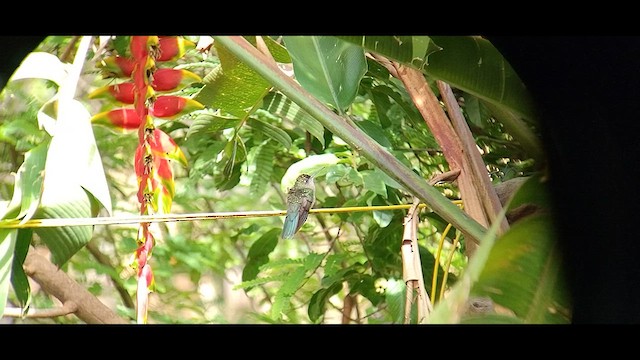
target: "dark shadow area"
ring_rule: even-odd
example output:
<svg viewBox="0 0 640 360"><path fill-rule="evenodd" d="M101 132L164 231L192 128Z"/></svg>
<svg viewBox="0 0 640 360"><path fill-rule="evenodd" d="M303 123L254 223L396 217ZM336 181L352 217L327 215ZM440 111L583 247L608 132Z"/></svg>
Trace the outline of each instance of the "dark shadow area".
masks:
<svg viewBox="0 0 640 360"><path fill-rule="evenodd" d="M555 216L573 291L574 305L573 323L640 323L640 266L636 257L640 249L636 234L639 217L636 209L640 192L638 172L640 103L637 89L640 83L640 37L506 37L490 36L489 39L510 63L530 90L539 106L545 145L549 160L549 168L552 176L550 185L555 204Z"/></svg>

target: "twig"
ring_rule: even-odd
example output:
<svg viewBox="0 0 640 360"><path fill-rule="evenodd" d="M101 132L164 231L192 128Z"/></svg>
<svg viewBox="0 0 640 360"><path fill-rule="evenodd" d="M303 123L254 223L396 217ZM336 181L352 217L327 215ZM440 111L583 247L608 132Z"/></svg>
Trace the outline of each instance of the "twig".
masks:
<svg viewBox="0 0 640 360"><path fill-rule="evenodd" d="M6 308L3 315L8 317L25 318L50 318L69 315L74 313L78 310L78 305L73 301L71 300L64 303L62 307L58 307L47 309L36 309L30 308L23 316L21 308Z"/></svg>

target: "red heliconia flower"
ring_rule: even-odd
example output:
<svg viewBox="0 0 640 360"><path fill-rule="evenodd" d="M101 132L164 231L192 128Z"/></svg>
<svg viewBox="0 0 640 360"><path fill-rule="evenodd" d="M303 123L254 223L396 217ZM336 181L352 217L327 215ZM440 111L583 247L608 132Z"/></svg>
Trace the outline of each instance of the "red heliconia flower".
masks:
<svg viewBox="0 0 640 360"><path fill-rule="evenodd" d="M109 92L116 100L121 102L125 104L134 104L134 87L133 83L127 82L128 83L115 84L108 87Z"/></svg>
<svg viewBox="0 0 640 360"><path fill-rule="evenodd" d="M149 51L153 48L158 46L158 36L131 36L130 47L131 53L133 58L138 61L149 55Z"/></svg>
<svg viewBox="0 0 640 360"><path fill-rule="evenodd" d="M103 112L95 115L91 118L91 122L94 123L121 130L131 130L139 128L141 121L135 110L131 108L120 108Z"/></svg>
<svg viewBox="0 0 640 360"><path fill-rule="evenodd" d="M88 95L88 99L92 99L105 97L108 98L112 98L122 103L127 104L134 104L134 88L133 83L127 82L126 83L114 84L101 87L95 90Z"/></svg>
<svg viewBox="0 0 640 360"><path fill-rule="evenodd" d="M153 156L177 161L184 166L187 167L187 160L183 152L172 138L161 130L156 128L148 138L148 143L153 154Z"/></svg>
<svg viewBox="0 0 640 360"><path fill-rule="evenodd" d="M123 78L130 77L133 69L134 64L134 60L130 58L126 57L118 56L113 56L106 58L100 63L95 66L103 68L106 73L104 77L119 77Z"/></svg>
<svg viewBox="0 0 640 360"><path fill-rule="evenodd" d="M196 44L181 37L171 36L161 36L158 41L159 47L159 54L156 58L157 61L167 61L176 59L183 56L188 48L195 48Z"/></svg>
<svg viewBox="0 0 640 360"><path fill-rule="evenodd" d="M115 58L115 62L122 72L123 77L130 77L133 70L134 64L134 59L129 58L125 57L117 56Z"/></svg>
<svg viewBox="0 0 640 360"><path fill-rule="evenodd" d="M176 90L180 87L186 85L187 81L197 82L203 80L197 75L189 71L185 70L166 68L156 69L152 77L151 86L157 91L169 91Z"/></svg>
<svg viewBox="0 0 640 360"><path fill-rule="evenodd" d="M149 110L149 113L154 116L160 118L173 118L179 115L195 110L203 109L205 106L194 100L176 96L158 96Z"/></svg>

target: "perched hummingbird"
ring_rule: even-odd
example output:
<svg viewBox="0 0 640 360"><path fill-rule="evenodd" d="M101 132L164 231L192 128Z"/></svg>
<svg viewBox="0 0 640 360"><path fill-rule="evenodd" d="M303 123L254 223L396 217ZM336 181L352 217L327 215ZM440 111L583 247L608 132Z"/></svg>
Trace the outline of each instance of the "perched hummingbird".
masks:
<svg viewBox="0 0 640 360"><path fill-rule="evenodd" d="M315 201L315 186L313 176L306 174L302 174L298 176L294 185L288 192L286 200L287 204L287 213L285 218L281 237L284 239L288 239L293 238L294 234L298 231L305 222L308 216L309 211L312 207Z"/></svg>

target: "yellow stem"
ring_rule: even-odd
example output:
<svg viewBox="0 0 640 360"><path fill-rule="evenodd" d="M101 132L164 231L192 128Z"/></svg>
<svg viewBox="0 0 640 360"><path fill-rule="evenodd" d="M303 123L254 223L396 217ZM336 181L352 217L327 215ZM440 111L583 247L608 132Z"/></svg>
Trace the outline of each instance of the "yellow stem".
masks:
<svg viewBox="0 0 640 360"><path fill-rule="evenodd" d="M452 250L449 255L445 266L443 281L441 285L441 289L439 295L439 301L442 300L448 275L449 270L452 259L457 247L459 240L460 234L462 233L458 232L457 233L452 246Z"/></svg>
<svg viewBox="0 0 640 360"><path fill-rule="evenodd" d="M444 241L445 238L452 226L451 224L448 224L441 236L435 257L433 273L432 278L432 302L435 306L436 293L437 277L440 259L441 252L443 247Z"/></svg>

